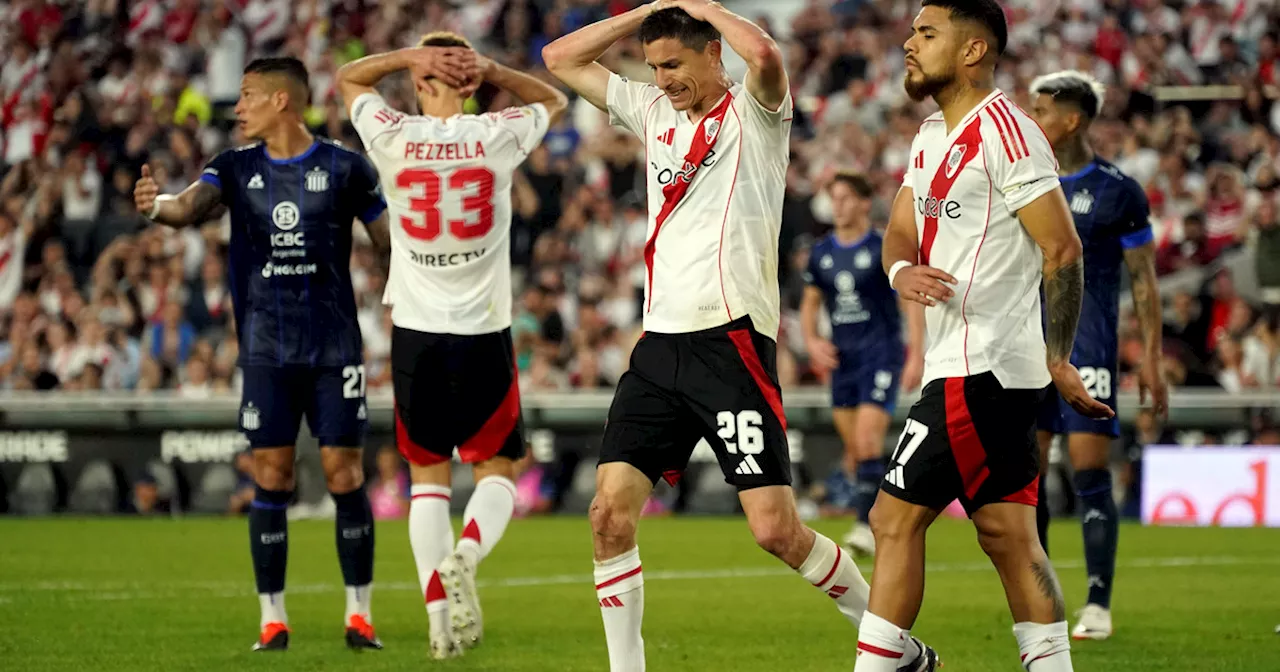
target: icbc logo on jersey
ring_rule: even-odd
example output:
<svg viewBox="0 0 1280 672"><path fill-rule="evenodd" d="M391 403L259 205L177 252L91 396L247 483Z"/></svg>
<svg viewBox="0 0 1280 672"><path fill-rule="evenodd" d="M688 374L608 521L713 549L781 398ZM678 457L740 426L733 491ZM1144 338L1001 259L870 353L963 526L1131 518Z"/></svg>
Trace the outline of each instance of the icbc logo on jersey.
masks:
<svg viewBox="0 0 1280 672"><path fill-rule="evenodd" d="M274 248L304 247L305 243L303 231L294 231L301 221L300 211L296 204L290 201L281 201L272 210L271 217L276 230L271 233L271 243ZM272 256L301 256L297 254L282 254L276 253Z"/></svg>

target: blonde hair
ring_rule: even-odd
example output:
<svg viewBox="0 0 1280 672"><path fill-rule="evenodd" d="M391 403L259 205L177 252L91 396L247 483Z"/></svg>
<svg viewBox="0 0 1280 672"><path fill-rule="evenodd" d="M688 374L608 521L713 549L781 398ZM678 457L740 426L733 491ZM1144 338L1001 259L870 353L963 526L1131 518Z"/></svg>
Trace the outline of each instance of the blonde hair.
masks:
<svg viewBox="0 0 1280 672"><path fill-rule="evenodd" d="M419 47L457 47L473 49L472 44L464 37L450 31L433 31L422 36L417 45Z"/></svg>

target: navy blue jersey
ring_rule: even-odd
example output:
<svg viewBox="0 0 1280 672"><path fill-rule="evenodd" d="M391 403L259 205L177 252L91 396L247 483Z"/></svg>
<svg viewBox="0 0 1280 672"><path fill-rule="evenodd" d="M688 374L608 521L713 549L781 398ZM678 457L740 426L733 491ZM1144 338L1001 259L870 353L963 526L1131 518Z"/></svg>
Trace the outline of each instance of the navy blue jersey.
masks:
<svg viewBox="0 0 1280 672"><path fill-rule="evenodd" d="M1154 238L1149 222L1149 207L1144 191L1136 181L1120 172L1113 164L1097 158L1079 172L1060 178L1084 250L1085 291L1072 361L1077 367L1103 367L1114 371L1118 352L1118 307L1124 250L1150 243Z"/></svg>
<svg viewBox="0 0 1280 672"><path fill-rule="evenodd" d="M225 151L210 161L200 179L218 188L231 216L229 273L242 366L342 366L360 363L364 354L350 274L353 219L371 222L385 210L375 171L363 157L329 140L317 140L306 152L289 160L270 159L264 144L258 143Z"/></svg>
<svg viewBox="0 0 1280 672"><path fill-rule="evenodd" d="M904 360L901 319L897 296L891 287L881 265L882 236L872 230L856 243L841 245L832 234L814 244L803 277L804 281L822 291L832 326L832 340L841 353L841 368L900 367Z"/></svg>

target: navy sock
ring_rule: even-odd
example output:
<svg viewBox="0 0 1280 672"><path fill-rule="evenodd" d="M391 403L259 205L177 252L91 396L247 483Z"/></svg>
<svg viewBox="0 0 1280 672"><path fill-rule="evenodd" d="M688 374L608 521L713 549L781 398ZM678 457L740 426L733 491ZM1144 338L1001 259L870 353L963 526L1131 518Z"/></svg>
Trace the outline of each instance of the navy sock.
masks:
<svg viewBox="0 0 1280 672"><path fill-rule="evenodd" d="M886 471L886 464L883 458L860 462L856 471L856 476L854 505L860 522L867 523L869 519L869 514L878 494L881 482L884 478Z"/></svg>
<svg viewBox="0 0 1280 672"><path fill-rule="evenodd" d="M365 490L363 486L351 492L333 495L336 507L336 540L339 559L345 586L364 586L372 583L374 554L374 523L370 504Z"/></svg>
<svg viewBox="0 0 1280 672"><path fill-rule="evenodd" d="M1047 556L1049 553L1049 526L1051 518L1051 513L1046 495L1045 484L1045 476L1041 475L1038 480L1037 517L1037 526L1040 542Z"/></svg>
<svg viewBox="0 0 1280 672"><path fill-rule="evenodd" d="M250 543L258 594L284 592L288 550L287 522L286 509L294 493L287 491L271 491L257 485L249 513Z"/></svg>
<svg viewBox="0 0 1280 672"><path fill-rule="evenodd" d="M1074 482L1081 506L1083 536L1089 589L1088 602L1109 608L1113 581L1118 540L1118 513L1112 494L1111 473L1106 469L1079 470L1075 475Z"/></svg>

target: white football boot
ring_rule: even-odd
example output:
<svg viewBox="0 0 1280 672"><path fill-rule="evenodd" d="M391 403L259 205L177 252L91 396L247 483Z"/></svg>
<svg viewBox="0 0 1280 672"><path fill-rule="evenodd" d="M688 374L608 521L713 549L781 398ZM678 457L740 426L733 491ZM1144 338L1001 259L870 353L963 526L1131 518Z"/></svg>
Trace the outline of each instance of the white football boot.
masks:
<svg viewBox="0 0 1280 672"><path fill-rule="evenodd" d="M455 553L445 558L438 569L439 575L448 599L450 610L450 620L454 635L464 648L471 648L479 644L483 636L483 618L479 602L475 579L476 568L461 553Z"/></svg>
<svg viewBox="0 0 1280 672"><path fill-rule="evenodd" d="M870 526L858 521L842 540L843 545L850 550L854 557L870 557L875 555L875 539Z"/></svg>
<svg viewBox="0 0 1280 672"><path fill-rule="evenodd" d="M1071 633L1072 638L1078 640L1105 640L1109 638L1113 631L1111 614L1110 610L1099 605L1090 603L1080 610L1077 622Z"/></svg>

